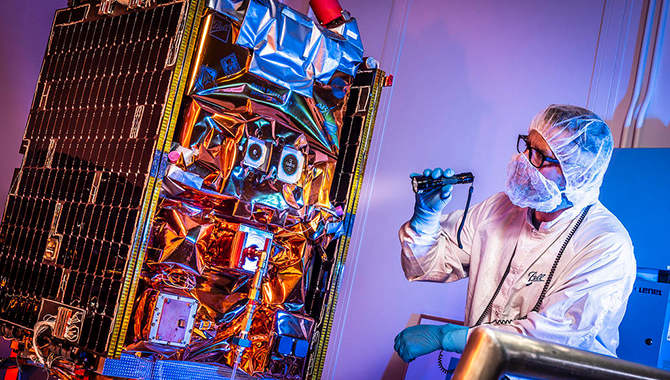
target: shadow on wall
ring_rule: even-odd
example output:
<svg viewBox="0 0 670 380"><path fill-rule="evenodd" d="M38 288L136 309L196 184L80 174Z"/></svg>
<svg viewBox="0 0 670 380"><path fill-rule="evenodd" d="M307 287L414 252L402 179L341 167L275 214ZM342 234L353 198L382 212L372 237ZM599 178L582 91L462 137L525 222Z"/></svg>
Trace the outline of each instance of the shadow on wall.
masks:
<svg viewBox="0 0 670 380"><path fill-rule="evenodd" d="M334 368L330 377L327 367L324 378L343 379L403 379L404 364L393 351L393 339L406 325L411 313L424 313L452 318L463 318L466 283L457 284L411 283L404 278L400 263L400 245L397 231L412 215L414 200L409 175L429 167L451 167L458 171L471 171L477 173L492 171L490 157L483 152L497 150L487 142L499 143L498 139L482 139L492 106L473 84L472 62L468 62L469 53L461 38L451 34L443 18L436 18L430 23L415 16L411 10L393 86L387 118L377 117L377 127L386 122L383 135L376 129L373 144L380 144L376 170L370 170L374 157L369 157L365 191L371 191L367 204L360 206L347 262L328 351ZM463 208L467 195L467 188L458 188L447 211ZM482 182L473 199L473 204L494 192ZM505 131L488 129L488 133L494 135ZM505 163L498 164L503 174Z"/></svg>
<svg viewBox="0 0 670 380"><path fill-rule="evenodd" d="M646 118L643 122L642 126L639 130L635 130L635 121L633 120L632 125L627 128L624 125L629 108L630 98L626 97L617 106L613 115L612 120L606 120L612 131L615 143L615 147L620 148L670 148L670 123L666 124L660 119L655 117L651 118Z"/></svg>
<svg viewBox="0 0 670 380"><path fill-rule="evenodd" d="M642 90L633 104L633 100L637 78L638 66L641 52L638 46L641 46L644 35L645 28L641 24L636 37L636 49L628 78L628 82L625 93L615 108L611 120L605 120L610 127L614 138L615 147L622 148L628 148L632 147L641 148L665 148L670 147L670 124L664 124L663 121L657 118L646 118L644 121L640 131L633 131L635 120L632 121L632 127L624 128L628 112L632 107L637 107L644 101L645 91ZM666 114L668 110L663 110L664 114ZM658 87L655 93L659 94ZM646 56L641 59L647 59Z"/></svg>
<svg viewBox="0 0 670 380"><path fill-rule="evenodd" d="M663 121L657 118L645 119L641 135L640 147L651 148L666 148L670 147L670 123L664 125Z"/></svg>
<svg viewBox="0 0 670 380"><path fill-rule="evenodd" d="M406 363L394 352L391 357L381 379L382 380L403 380L407 371L408 363ZM408 327L416 325L420 322L421 315L417 314L411 314L407 324L405 327Z"/></svg>

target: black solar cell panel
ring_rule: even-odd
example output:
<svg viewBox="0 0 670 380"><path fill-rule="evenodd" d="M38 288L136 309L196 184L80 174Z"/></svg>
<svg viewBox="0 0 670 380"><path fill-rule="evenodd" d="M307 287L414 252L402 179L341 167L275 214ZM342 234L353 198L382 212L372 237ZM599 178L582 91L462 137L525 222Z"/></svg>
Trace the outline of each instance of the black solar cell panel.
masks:
<svg viewBox="0 0 670 380"><path fill-rule="evenodd" d="M163 110L168 97L174 66L167 65L168 52L175 42L185 3L175 2L110 18L84 17L81 7L59 11L54 24L25 133L28 149L9 198L0 232L0 320L31 330L39 318L43 300L57 302L65 307L84 310L83 323L75 345L99 354L106 354L112 325L119 308L120 297L131 252L154 157L158 148Z"/></svg>

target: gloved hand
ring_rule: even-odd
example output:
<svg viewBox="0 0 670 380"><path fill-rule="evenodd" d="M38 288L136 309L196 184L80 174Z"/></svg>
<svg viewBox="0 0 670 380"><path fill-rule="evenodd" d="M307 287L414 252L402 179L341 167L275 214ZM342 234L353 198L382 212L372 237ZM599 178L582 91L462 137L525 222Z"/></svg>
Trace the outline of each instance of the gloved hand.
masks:
<svg viewBox="0 0 670 380"><path fill-rule="evenodd" d="M440 349L453 352L461 353L464 349L467 341L468 327L450 324L443 325L420 325L408 327L396 336L394 348L397 353L405 362L409 362L413 360L417 357Z"/></svg>
<svg viewBox="0 0 670 380"><path fill-rule="evenodd" d="M439 229L440 216L443 210L451 199L452 185L447 185L437 188L415 195L415 202L414 213L410 221L411 228L418 234L435 234ZM447 168L444 172L440 167L433 170L427 169L423 171L424 176L436 179L441 176L450 177L455 174L453 170ZM414 173L410 177L418 176L419 174Z"/></svg>

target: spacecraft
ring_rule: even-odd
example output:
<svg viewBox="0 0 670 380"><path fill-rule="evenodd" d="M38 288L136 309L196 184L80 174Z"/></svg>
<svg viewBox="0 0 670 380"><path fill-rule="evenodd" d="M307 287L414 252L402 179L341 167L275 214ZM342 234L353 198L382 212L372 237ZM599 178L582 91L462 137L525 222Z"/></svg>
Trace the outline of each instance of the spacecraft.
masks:
<svg viewBox="0 0 670 380"><path fill-rule="evenodd" d="M274 0L93 0L73 2L56 12L22 143L23 163L15 173L0 228L0 334L18 343L18 363L40 365L62 379L118 377L141 379L319 379L323 366L381 90L391 79L363 57L363 48L355 19L340 11L319 23Z"/></svg>

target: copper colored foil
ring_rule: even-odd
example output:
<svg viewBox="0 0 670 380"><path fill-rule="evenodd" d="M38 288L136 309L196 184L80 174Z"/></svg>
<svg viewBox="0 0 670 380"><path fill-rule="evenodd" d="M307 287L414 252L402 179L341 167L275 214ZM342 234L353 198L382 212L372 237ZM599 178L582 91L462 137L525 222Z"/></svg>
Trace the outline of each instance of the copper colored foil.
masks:
<svg viewBox="0 0 670 380"><path fill-rule="evenodd" d="M277 378L300 379L303 372L314 323L305 311L305 298L312 254L321 254L332 240L338 238L342 230L342 211L334 208L329 199L339 148L339 132L352 76L338 70L327 75L328 83L313 82L310 98L287 86L280 86L250 72L251 54L249 49L233 44L240 31L239 21L212 12L205 17L189 85L189 99L185 103L169 157L162 195L154 221L151 246L142 274L144 291L140 293L135 312L132 340L126 349L153 353L156 357L231 365L235 362L237 350L233 338L239 336L257 260L261 251L268 251L269 267L263 281L261 302L254 315L250 333L251 347L245 348L239 368L248 374ZM199 306L190 343L185 349L160 347L147 341L150 322L158 291L196 298Z"/></svg>
<svg viewBox="0 0 670 380"><path fill-rule="evenodd" d="M291 355L284 355L278 352L277 348L280 338L307 341L311 335L314 323L313 319L295 314L269 308L262 307L257 310L257 316L254 320L250 333L251 346L246 349L241 359L239 368L248 373L262 373L266 376L277 377L288 379L299 379L304 365L305 358ZM228 323L220 331L216 338L210 341L192 344L184 353L184 360L190 360L208 362L234 362L235 358L234 346L229 343L230 339L237 336L242 327L242 315Z"/></svg>
<svg viewBox="0 0 670 380"><path fill-rule="evenodd" d="M218 199L240 200L244 202L268 206L280 212L285 211L304 218L307 211L304 206L314 206L330 208L329 191L333 178L336 160L322 151L314 148L314 144L310 144L307 136L275 120L268 120L254 115L244 120L241 115L213 114L201 109L196 101L188 108L187 121L181 134L182 151L188 150L190 156L188 164L182 153L174 165L168 169L167 178L179 183L178 190L172 192L171 196L185 189L194 190ZM278 176L281 152L284 147L297 150L304 156L304 165L301 176L293 183L282 181ZM269 151L269 167L265 170L258 170L244 163L246 147L251 137L267 142Z"/></svg>
<svg viewBox="0 0 670 380"><path fill-rule="evenodd" d="M230 221L212 209L198 208L188 204L168 199L164 199L154 225L154 247L161 249L162 254L155 263L148 263L145 277L151 282L156 280L161 272L198 274L198 284L192 289L187 289L192 296L198 299L204 297L209 300L201 302L211 309L214 315L226 313L231 303L224 300L231 296L236 303L239 297L236 293L246 293L248 289L247 283L254 272L246 272L237 266L231 258L236 251L235 239L242 224ZM314 213L311 223L299 223L281 228L271 226L270 231L274 233L274 239L270 251L270 266L267 278L263 285L263 302L272 305L292 304L286 309L296 311L302 308L304 301L304 274L313 249L317 246L323 248L335 236L322 226L331 224L329 220L338 218L329 213ZM210 292L216 294L208 296L203 296Z"/></svg>

